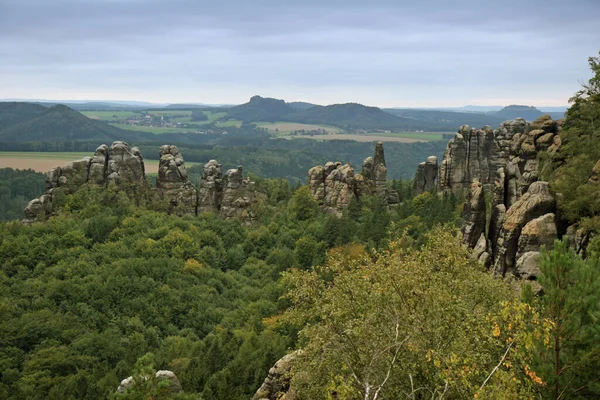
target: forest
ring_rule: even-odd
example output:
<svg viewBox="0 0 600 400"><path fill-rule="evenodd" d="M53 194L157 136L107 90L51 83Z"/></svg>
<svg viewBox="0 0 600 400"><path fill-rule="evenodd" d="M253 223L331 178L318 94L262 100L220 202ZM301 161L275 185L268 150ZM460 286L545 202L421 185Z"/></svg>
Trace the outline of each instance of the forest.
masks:
<svg viewBox="0 0 600 400"><path fill-rule="evenodd" d="M251 399L277 360L292 352L296 357L288 388L294 399L592 399L600 397L600 202L600 126L600 56L589 59L593 77L574 95L561 135L563 147L559 153L540 155L541 174L555 192L562 193L560 212L565 221L578 222L588 230L589 240L585 254L577 254L564 237L541 251L539 291L534 292L531 282L495 276L478 263L461 241L459 231L463 209L462 196L429 192L416 194L409 179L388 180L388 189L397 192L400 204L391 209L375 195L352 200L339 216L323 213L306 185L271 176L255 177L257 189L262 192L260 219L250 224L209 214L181 216L166 213L160 204L139 205L122 193L85 186L64 199L63 207L45 222L22 224L9 203L41 194L44 177L31 171L0 170L3 219L11 220L0 223L0 399ZM175 372L184 390L175 394L147 377L161 369ZM123 394L115 392L121 381L132 375L135 385ZM339 158L350 157L353 146L341 146Z"/></svg>

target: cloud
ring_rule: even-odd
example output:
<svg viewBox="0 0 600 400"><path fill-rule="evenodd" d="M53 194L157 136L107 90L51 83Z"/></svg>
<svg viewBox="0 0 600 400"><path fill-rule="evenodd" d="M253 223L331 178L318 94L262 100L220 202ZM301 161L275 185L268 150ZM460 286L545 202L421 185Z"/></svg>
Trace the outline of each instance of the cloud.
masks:
<svg viewBox="0 0 600 400"><path fill-rule="evenodd" d="M264 1L228 0L208 3L188 0L153 1L129 0L4 0L0 14L0 97L90 98L94 95L104 98L174 102L185 101L239 103L253 94L282 97L291 100L309 100L321 103L355 101L384 106L412 106L459 105L465 102L487 104L501 99L519 103L564 104L582 80L588 78L587 58L598 53L600 5L594 0L557 1L448 1L444 0L398 1Z"/></svg>

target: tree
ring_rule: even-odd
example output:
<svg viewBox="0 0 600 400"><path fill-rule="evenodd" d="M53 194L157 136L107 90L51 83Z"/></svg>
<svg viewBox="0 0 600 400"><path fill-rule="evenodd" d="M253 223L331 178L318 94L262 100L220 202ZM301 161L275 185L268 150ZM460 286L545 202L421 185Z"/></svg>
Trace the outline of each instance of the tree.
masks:
<svg viewBox="0 0 600 400"><path fill-rule="evenodd" d="M299 399L318 399L338 396L338 398L374 400L380 398L473 398L506 350L505 342L491 334L490 318L501 313L501 302L513 298L509 288L504 282L494 279L477 265L448 229L437 229L428 236L426 244L419 251L407 249L402 240L391 244L391 250L370 256L362 246L348 245L331 250L324 266L308 271L293 271L285 274L285 281L291 288L287 296L292 304L282 320L302 326L300 334L302 347L292 380L292 388Z"/></svg>
<svg viewBox="0 0 600 400"><path fill-rule="evenodd" d="M600 272L598 260L583 260L568 249L566 243L557 241L552 250L542 252L539 263L542 274L539 279L544 293L539 302L540 314L550 322L549 341L545 344L542 340L537 343L533 366L545 384L540 389L546 398L558 400L563 399L596 398L600 395L600 377L597 373L600 369Z"/></svg>
<svg viewBox="0 0 600 400"><path fill-rule="evenodd" d="M600 184L588 182L594 167L600 159L600 57L589 57L589 64L593 75L570 100L572 106L567 110L565 123L561 135L562 147L557 154L541 156L544 166L542 175L546 179L550 179L553 189L564 195L563 209L567 217L574 222L584 217L592 217L600 213Z"/></svg>

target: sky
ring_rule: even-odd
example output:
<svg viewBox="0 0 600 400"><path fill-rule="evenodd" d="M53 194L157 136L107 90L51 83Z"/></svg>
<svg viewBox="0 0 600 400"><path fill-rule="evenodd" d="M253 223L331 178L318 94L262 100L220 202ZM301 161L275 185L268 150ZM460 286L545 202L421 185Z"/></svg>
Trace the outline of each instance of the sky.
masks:
<svg viewBox="0 0 600 400"><path fill-rule="evenodd" d="M0 98L75 100L133 100L164 103L240 104L254 95L325 104L353 102L384 107L452 107L464 105L507 105L562 106L590 75L588 57L597 56L600 49L600 0L301 0L0 0Z"/></svg>

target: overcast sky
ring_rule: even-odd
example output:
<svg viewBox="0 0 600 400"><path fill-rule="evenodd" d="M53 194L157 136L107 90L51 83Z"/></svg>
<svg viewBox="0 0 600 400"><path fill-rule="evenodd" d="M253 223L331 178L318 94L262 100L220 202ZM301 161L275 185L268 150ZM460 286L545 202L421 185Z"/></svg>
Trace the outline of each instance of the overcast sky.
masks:
<svg viewBox="0 0 600 400"><path fill-rule="evenodd" d="M370 105L415 107L524 104L531 105L563 105L590 75L587 59L600 51L600 0L383 0L267 0L0 0L0 98L135 100L157 102L243 103L255 94L294 101L301 100L322 104L357 102Z"/></svg>

